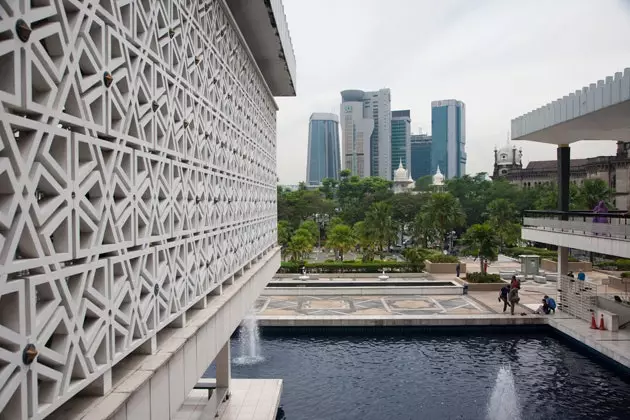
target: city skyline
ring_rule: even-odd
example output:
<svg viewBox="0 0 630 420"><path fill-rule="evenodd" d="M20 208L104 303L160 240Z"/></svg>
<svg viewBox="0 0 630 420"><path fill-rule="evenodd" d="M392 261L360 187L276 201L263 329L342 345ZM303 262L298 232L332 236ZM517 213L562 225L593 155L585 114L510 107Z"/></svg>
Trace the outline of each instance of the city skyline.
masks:
<svg viewBox="0 0 630 420"><path fill-rule="evenodd" d="M551 3L536 1L508 5L499 1L464 2L451 0L438 3L398 0L395 7L373 0L334 2L322 0L321 7L311 7L294 0L285 0L285 11L289 20L294 23L291 36L297 51L297 69L300 80L297 99L276 98L280 108L278 116L278 167L280 183L296 184L303 179L307 145L305 122L313 111L332 112L339 109L339 91L354 87L368 89L389 88L392 93L392 108L411 110L413 132L417 133L420 126L425 133L430 132L431 101L446 98L457 98L467 105L467 173L492 172L493 148L504 144L511 119L602 77L627 68L630 45L625 41L630 35L630 8L615 0L598 2L561 0ZM349 19L363 22L350 52L338 47L327 50L327 60L323 61L314 53L321 44L335 44L347 31L345 24ZM581 142L571 148L575 158L615 153L615 142ZM549 145L521 141L518 146L523 148L525 161L555 159L555 148ZM568 31L566 25L549 25L553 22L581 22L580 31ZM328 30L313 37L314 29L320 21L326 21ZM418 27L418 16L429 17ZM589 60L584 60L584 51L591 51ZM335 62L334 71L330 70L330 62ZM446 36L434 36L438 30ZM545 11L544 17L539 13L542 6ZM586 22L580 17L591 16Z"/></svg>

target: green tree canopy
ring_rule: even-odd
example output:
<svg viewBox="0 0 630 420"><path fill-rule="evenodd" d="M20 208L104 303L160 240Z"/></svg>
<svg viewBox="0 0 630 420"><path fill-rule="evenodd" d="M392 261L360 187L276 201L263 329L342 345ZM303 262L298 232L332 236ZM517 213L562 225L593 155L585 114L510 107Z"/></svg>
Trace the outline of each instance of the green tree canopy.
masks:
<svg viewBox="0 0 630 420"><path fill-rule="evenodd" d="M341 260L343 261L344 254L354 248L356 244L356 240L350 227L344 224L339 224L334 226L328 234L327 245L328 248L333 249L338 252Z"/></svg>
<svg viewBox="0 0 630 420"><path fill-rule="evenodd" d="M499 244L499 240L494 229L488 223L472 225L461 238L461 242L464 246L464 250L467 254L477 256L480 262L480 271L485 274L486 273L484 261L494 261L498 258Z"/></svg>
<svg viewBox="0 0 630 420"><path fill-rule="evenodd" d="M440 246L443 246L446 234L456 228L463 227L466 221L466 216L458 199L450 193L446 192L438 192L430 195L422 209L423 216L421 221L426 232L434 232L435 236L431 240Z"/></svg>
<svg viewBox="0 0 630 420"><path fill-rule="evenodd" d="M394 225L392 217L392 209L390 204L386 202L375 202L370 208L366 215L365 222L365 226L368 231L370 236L376 241L378 252L382 254L384 249L395 236L396 231Z"/></svg>

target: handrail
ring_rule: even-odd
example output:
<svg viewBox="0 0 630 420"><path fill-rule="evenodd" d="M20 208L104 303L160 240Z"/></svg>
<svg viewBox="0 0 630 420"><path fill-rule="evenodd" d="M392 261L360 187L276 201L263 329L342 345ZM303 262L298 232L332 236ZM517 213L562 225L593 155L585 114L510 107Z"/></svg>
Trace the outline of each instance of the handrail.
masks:
<svg viewBox="0 0 630 420"><path fill-rule="evenodd" d="M557 210L523 210L523 217L532 216L556 216L579 217L601 217L617 219L626 219L630 218L630 214L627 212L622 210L620 211L610 211L606 213L598 213L591 211L568 211L568 212Z"/></svg>

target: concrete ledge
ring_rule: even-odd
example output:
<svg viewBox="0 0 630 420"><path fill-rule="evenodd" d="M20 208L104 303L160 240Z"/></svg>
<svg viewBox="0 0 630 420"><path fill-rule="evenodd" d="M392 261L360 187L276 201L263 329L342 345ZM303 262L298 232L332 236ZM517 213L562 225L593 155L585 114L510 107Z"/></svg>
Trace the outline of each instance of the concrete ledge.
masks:
<svg viewBox="0 0 630 420"><path fill-rule="evenodd" d="M262 292L262 295L269 296L310 296L314 295L321 296L335 296L339 295L348 296L352 296L359 295L364 296L387 295L463 295L463 286L417 286L415 287L393 286L388 287L385 281L382 286L364 287L289 287L283 288L279 287L267 288Z"/></svg>
<svg viewBox="0 0 630 420"><path fill-rule="evenodd" d="M457 263L434 263L428 260L425 260L425 267L427 272L433 274L455 274L456 272ZM466 263L460 261L460 274L466 273Z"/></svg>
<svg viewBox="0 0 630 420"><path fill-rule="evenodd" d="M595 317L598 324L603 317L605 329L611 331L611 332L615 332L619 330L619 316L616 314L601 308L597 308L595 312Z"/></svg>
<svg viewBox="0 0 630 420"><path fill-rule="evenodd" d="M350 315L339 318L327 316L258 316L259 326L314 327L375 327L398 326L489 326L516 325L545 325L546 319L541 316L532 316L488 314L486 315L443 315L409 316L405 315L397 316L354 316Z"/></svg>
<svg viewBox="0 0 630 420"><path fill-rule="evenodd" d="M333 280L337 279L358 278L377 278L383 273L308 273L308 269L306 274L318 279L328 279ZM398 280L412 278L412 279L423 278L427 278L428 276L427 272L413 273L385 272L393 279L397 279ZM294 279L299 277L300 273L292 273L288 274L284 273L277 273L273 278L288 279Z"/></svg>
<svg viewBox="0 0 630 420"><path fill-rule="evenodd" d="M579 262L574 261L572 262L568 262L568 266L567 270L570 271L577 272L581 271L588 272L592 271L592 265L590 262L578 261ZM557 272L558 270L557 266L557 262L547 259L541 259L541 268L546 271L551 272Z"/></svg>

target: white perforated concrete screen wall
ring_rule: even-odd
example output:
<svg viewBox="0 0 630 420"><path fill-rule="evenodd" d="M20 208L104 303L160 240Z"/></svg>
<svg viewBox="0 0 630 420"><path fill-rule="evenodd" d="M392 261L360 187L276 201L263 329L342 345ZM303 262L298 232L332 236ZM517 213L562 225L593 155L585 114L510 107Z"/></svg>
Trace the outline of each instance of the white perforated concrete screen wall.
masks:
<svg viewBox="0 0 630 420"><path fill-rule="evenodd" d="M124 0L0 0L0 418L13 420L45 417L276 242L276 105L220 0ZM30 365L26 350L32 344L38 353Z"/></svg>

